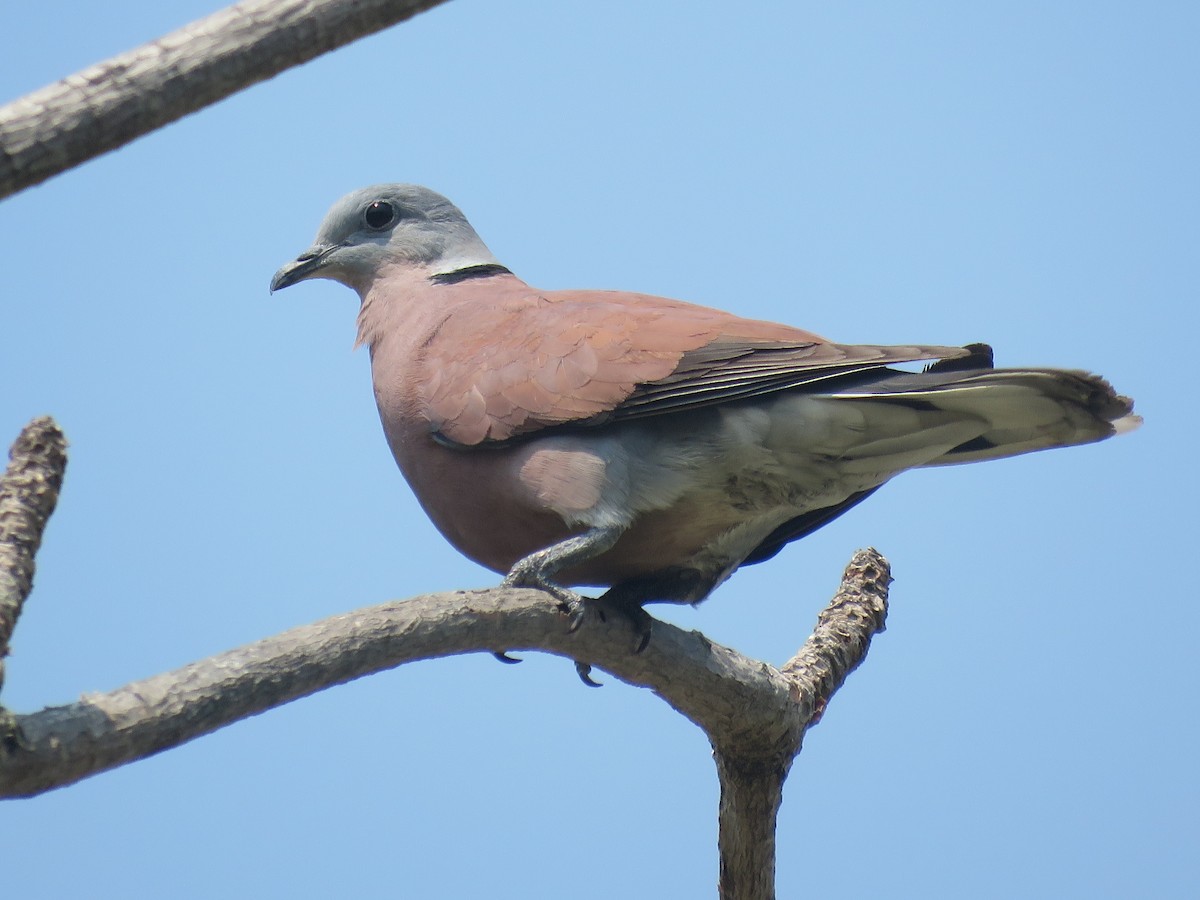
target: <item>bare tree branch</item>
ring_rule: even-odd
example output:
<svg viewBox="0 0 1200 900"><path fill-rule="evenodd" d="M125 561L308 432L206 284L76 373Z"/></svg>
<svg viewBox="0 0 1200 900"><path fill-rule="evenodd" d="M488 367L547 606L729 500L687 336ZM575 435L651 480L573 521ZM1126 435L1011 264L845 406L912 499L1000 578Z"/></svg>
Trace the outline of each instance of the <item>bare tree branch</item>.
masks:
<svg viewBox="0 0 1200 900"><path fill-rule="evenodd" d="M845 570L841 586L830 604L819 615L817 627L791 660L777 673L789 687L788 699L776 709L778 716L770 728L752 731L732 730L712 740L721 791L719 813L720 897L726 900L770 900L775 897L776 820L785 780L807 729L818 721L830 699L865 657L872 637L885 629L891 566L875 549L858 550Z"/></svg>
<svg viewBox="0 0 1200 900"><path fill-rule="evenodd" d="M4 680L4 658L9 654L9 643L24 603L31 591L36 566L35 559L46 524L55 507L62 484L67 460L65 438L52 418L42 417L33 420L21 431L10 451L10 463L0 483L0 688Z"/></svg>
<svg viewBox="0 0 1200 900"><path fill-rule="evenodd" d="M0 108L0 199L38 183L303 62L438 5L444 0L248 0L202 19L132 51L115 56Z"/></svg>
<svg viewBox="0 0 1200 900"><path fill-rule="evenodd" d="M839 590L828 606L820 614L814 632L781 671L793 682L802 696L810 698L815 705L804 713L812 723L819 719L828 701L854 669L865 659L872 636L885 630L889 587L892 581L889 562L877 551L871 548L856 553L847 567Z"/></svg>
<svg viewBox="0 0 1200 900"><path fill-rule="evenodd" d="M569 633L565 616L545 593L529 590L497 589L418 596L337 616L99 695L86 696L76 703L14 718L20 738L0 744L0 797L30 796L178 745L230 723L316 691L407 662L469 652L538 649L598 666L630 684L648 687L705 730L715 747L736 747L735 759L776 758L780 752L795 754L811 713L827 700L828 681L811 688L806 681L712 643L699 634L655 621L652 641L642 654L630 653L634 638L631 627L611 622ZM846 622L835 613L817 629L841 635L865 651L862 628L843 631ZM848 659L840 643L835 652Z"/></svg>

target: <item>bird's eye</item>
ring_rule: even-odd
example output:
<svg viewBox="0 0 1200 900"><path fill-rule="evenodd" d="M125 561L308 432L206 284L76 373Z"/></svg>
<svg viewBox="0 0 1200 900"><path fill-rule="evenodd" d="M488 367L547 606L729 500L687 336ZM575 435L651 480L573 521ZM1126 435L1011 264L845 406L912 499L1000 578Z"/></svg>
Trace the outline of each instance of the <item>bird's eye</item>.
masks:
<svg viewBox="0 0 1200 900"><path fill-rule="evenodd" d="M377 200L368 205L364 214L364 219L368 227L375 230L383 230L393 224L397 218L396 210L389 201Z"/></svg>

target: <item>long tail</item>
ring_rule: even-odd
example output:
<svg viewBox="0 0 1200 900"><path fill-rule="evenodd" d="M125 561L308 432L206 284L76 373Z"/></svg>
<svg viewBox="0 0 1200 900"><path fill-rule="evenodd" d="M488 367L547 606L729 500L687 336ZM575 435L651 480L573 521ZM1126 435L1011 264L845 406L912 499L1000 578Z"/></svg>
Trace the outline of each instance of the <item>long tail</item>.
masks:
<svg viewBox="0 0 1200 900"><path fill-rule="evenodd" d="M949 413L961 423L975 421L978 433L949 447L940 455L921 464L928 466L955 464L1001 458L1039 450L1089 443L1136 429L1143 420L1133 412L1133 400L1117 394L1104 378L1084 372L1052 369L990 369L991 354L986 345L972 345L972 356L933 365L921 373L899 373L834 393L839 400L864 400L932 412Z"/></svg>
<svg viewBox="0 0 1200 900"><path fill-rule="evenodd" d="M789 400L802 433L813 435L816 446L828 435L857 434L861 439L843 447L831 463L848 482L857 478L860 487L839 503L805 513L779 526L743 561L746 565L772 558L783 546L830 522L871 494L891 476L907 468L955 464L1002 458L1044 449L1089 443L1132 430L1142 423L1129 398L1118 395L1104 379L1085 372L1049 369L993 369L991 349L983 344L969 346L970 355L937 363L920 373L873 373L870 380L836 386ZM832 453L836 443L826 442Z"/></svg>

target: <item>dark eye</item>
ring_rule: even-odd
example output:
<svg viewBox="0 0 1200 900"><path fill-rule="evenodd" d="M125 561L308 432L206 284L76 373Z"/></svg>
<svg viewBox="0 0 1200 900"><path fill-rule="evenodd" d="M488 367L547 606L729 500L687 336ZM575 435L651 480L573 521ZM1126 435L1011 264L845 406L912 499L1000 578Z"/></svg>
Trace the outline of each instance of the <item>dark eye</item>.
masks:
<svg viewBox="0 0 1200 900"><path fill-rule="evenodd" d="M389 201L377 200L369 204L365 210L364 217L367 226L376 230L382 230L393 224L397 218L396 210Z"/></svg>

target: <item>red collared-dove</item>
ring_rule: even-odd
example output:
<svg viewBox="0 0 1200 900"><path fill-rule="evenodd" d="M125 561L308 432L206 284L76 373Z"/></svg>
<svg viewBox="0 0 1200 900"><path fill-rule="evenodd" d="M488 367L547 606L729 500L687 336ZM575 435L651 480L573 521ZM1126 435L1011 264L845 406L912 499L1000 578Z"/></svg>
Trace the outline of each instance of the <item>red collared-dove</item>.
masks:
<svg viewBox="0 0 1200 900"><path fill-rule="evenodd" d="M1139 425L1130 401L1094 374L1050 369L993 369L988 347L841 345L802 330L664 298L612 291L542 291L526 284L498 263L457 207L425 187L386 183L350 193L331 207L311 248L275 273L272 291L312 277L337 280L359 293L358 340L370 349L375 395L387 439L402 472L437 529L466 556L506 576L506 584L545 587L578 610L579 598L564 585L604 585L607 599L632 611L649 601L700 602L742 564L759 562L838 516L904 469L978 461L1100 440ZM891 369L891 365L935 360L920 374Z"/></svg>

